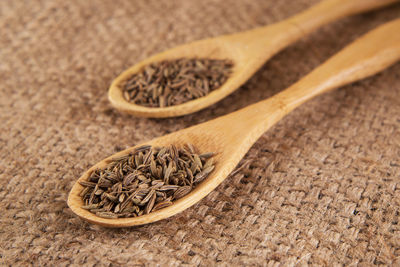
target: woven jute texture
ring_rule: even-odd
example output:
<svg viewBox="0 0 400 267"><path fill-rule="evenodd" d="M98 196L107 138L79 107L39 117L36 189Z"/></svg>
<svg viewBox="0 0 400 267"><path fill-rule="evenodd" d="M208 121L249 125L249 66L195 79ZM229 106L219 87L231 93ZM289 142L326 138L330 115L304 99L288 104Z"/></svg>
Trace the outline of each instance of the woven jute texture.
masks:
<svg viewBox="0 0 400 267"><path fill-rule="evenodd" d="M109 229L89 224L75 216L67 206L67 195L75 180L91 165L115 152L156 137L217 117L271 96L295 82L360 35L383 23L400 16L400 5L344 19L324 27L281 52L268 62L239 90L219 103L195 114L169 119L145 119L119 113L107 101L107 90L113 78L128 67L153 54L186 42L222 34L238 32L282 20L314 4L318 0L202 0L160 1L156 0L114 1L81 0L27 1L0 0L0 122L0 265L21 266L118 266L122 265L155 266L236 266L357 265L398 265L400 259L400 63L375 76L318 97L293 112L261 137L246 155L232 175L204 199L189 209L171 218L145 226L120 229Z"/></svg>

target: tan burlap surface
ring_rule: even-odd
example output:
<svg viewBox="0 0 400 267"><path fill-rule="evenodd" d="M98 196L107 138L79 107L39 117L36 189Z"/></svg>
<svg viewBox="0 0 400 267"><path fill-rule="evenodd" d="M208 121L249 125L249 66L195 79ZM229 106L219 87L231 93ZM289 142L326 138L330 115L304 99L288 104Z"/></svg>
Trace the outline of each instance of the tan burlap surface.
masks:
<svg viewBox="0 0 400 267"><path fill-rule="evenodd" d="M107 103L107 89L113 78L127 67L152 54L188 41L244 30L281 20L314 4L317 0L273 0L131 1L61 0L26 1L0 0L0 118L1 122L0 145L0 265L31 266L118 266L122 265L169 266L244 266L347 265L360 263L364 266L400 264L400 63L376 76L319 97L296 110L262 137L252 148L240 164L239 170L202 201L179 215L150 225L125 229L107 229L86 223L72 213L66 205L67 195L74 182L88 167L112 153L158 136L225 114L272 95L290 85L357 37L383 22L399 17L400 5L341 20L323 28L280 53L272 59L242 88L216 105L192 115L169 119L144 119L118 113Z"/></svg>

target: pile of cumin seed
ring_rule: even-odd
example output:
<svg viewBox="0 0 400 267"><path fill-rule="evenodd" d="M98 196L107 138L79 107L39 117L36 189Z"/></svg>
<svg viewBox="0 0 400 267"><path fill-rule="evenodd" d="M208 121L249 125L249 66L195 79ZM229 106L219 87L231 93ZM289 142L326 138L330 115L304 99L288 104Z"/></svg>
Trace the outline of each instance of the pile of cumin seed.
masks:
<svg viewBox="0 0 400 267"><path fill-rule="evenodd" d="M201 58L194 58L190 59L182 58L181 59L160 61L152 63L144 67L140 72L133 75L121 85L124 98L128 101L135 104L147 107L166 107L180 104L205 96L225 83L232 71L233 62L229 60L225 60Z"/></svg>
<svg viewBox="0 0 400 267"><path fill-rule="evenodd" d="M143 146L138 148L130 154L117 158L112 159L105 168L96 170L91 173L87 181L78 182L84 187L80 194L83 199L84 204L83 208L103 218L123 218L140 216L169 206L176 200L186 195L210 174L214 168L213 153L197 154L196 148L189 144L181 148L172 145L168 147L159 147Z"/></svg>

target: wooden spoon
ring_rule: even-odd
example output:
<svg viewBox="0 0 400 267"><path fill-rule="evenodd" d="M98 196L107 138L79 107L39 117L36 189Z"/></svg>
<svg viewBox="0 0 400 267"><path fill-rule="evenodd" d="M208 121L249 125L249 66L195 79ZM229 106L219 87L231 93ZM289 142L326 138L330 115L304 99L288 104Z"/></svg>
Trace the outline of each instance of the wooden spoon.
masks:
<svg viewBox="0 0 400 267"><path fill-rule="evenodd" d="M83 202L79 194L83 188L77 181L69 194L68 204L74 213L90 222L109 227L123 227L150 223L166 218L184 210L199 201L218 186L230 173L258 138L272 126L291 111L306 101L317 95L375 74L383 70L400 59L400 18L382 26L368 33L351 44L299 81L284 91L266 100L259 102L237 111L210 121L166 135L140 145L166 146L173 144L180 146L187 143L193 143L202 153L211 151L219 153L215 156L216 167L207 179L200 184L189 194L175 202L171 206L149 214L133 218L106 219L98 217L88 211L81 208ZM98 163L88 170L78 181L87 180L90 172L97 168L105 167L107 160L127 154L136 148L132 147L116 154Z"/></svg>
<svg viewBox="0 0 400 267"><path fill-rule="evenodd" d="M183 115L197 111L213 104L227 96L237 89L244 83L270 58L278 52L292 43L321 26L340 18L374 9L396 2L396 0L326 0L297 15L278 23L244 32L193 42L171 49L146 59L125 71L113 81L109 90L109 99L114 107L122 111L143 117L170 117ZM203 97L177 105L160 108L151 108L133 104L125 100L122 93L121 84L135 73L139 72L143 67L153 62L178 58L198 58L231 59L234 63L233 72L228 80L218 89Z"/></svg>

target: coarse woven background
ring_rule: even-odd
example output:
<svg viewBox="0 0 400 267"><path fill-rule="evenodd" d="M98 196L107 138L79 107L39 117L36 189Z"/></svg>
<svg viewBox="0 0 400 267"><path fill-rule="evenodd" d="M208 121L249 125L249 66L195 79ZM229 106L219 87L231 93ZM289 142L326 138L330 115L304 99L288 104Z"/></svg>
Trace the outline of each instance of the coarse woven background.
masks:
<svg viewBox="0 0 400 267"><path fill-rule="evenodd" d="M128 67L153 54L189 41L241 31L275 22L301 11L319 1L259 0L104 1L88 0L23 1L1 0L0 5L0 78L1 84L0 113L0 173L0 265L104 266L133 265L238 266L242 265L293 266L297 264L328 265L355 264L400 265L400 63L378 75L319 97L296 110L260 138L239 165L240 169L203 200L188 210L171 218L146 226L122 229L106 229L82 221L69 210L66 203L68 193L76 179L91 165L115 152L150 139L217 117L273 95L293 83L357 37L380 24L400 16L400 5L344 19L323 28L275 56L250 80L239 90L216 105L192 115L168 119L144 119L118 113L108 103L107 90L113 78Z"/></svg>

